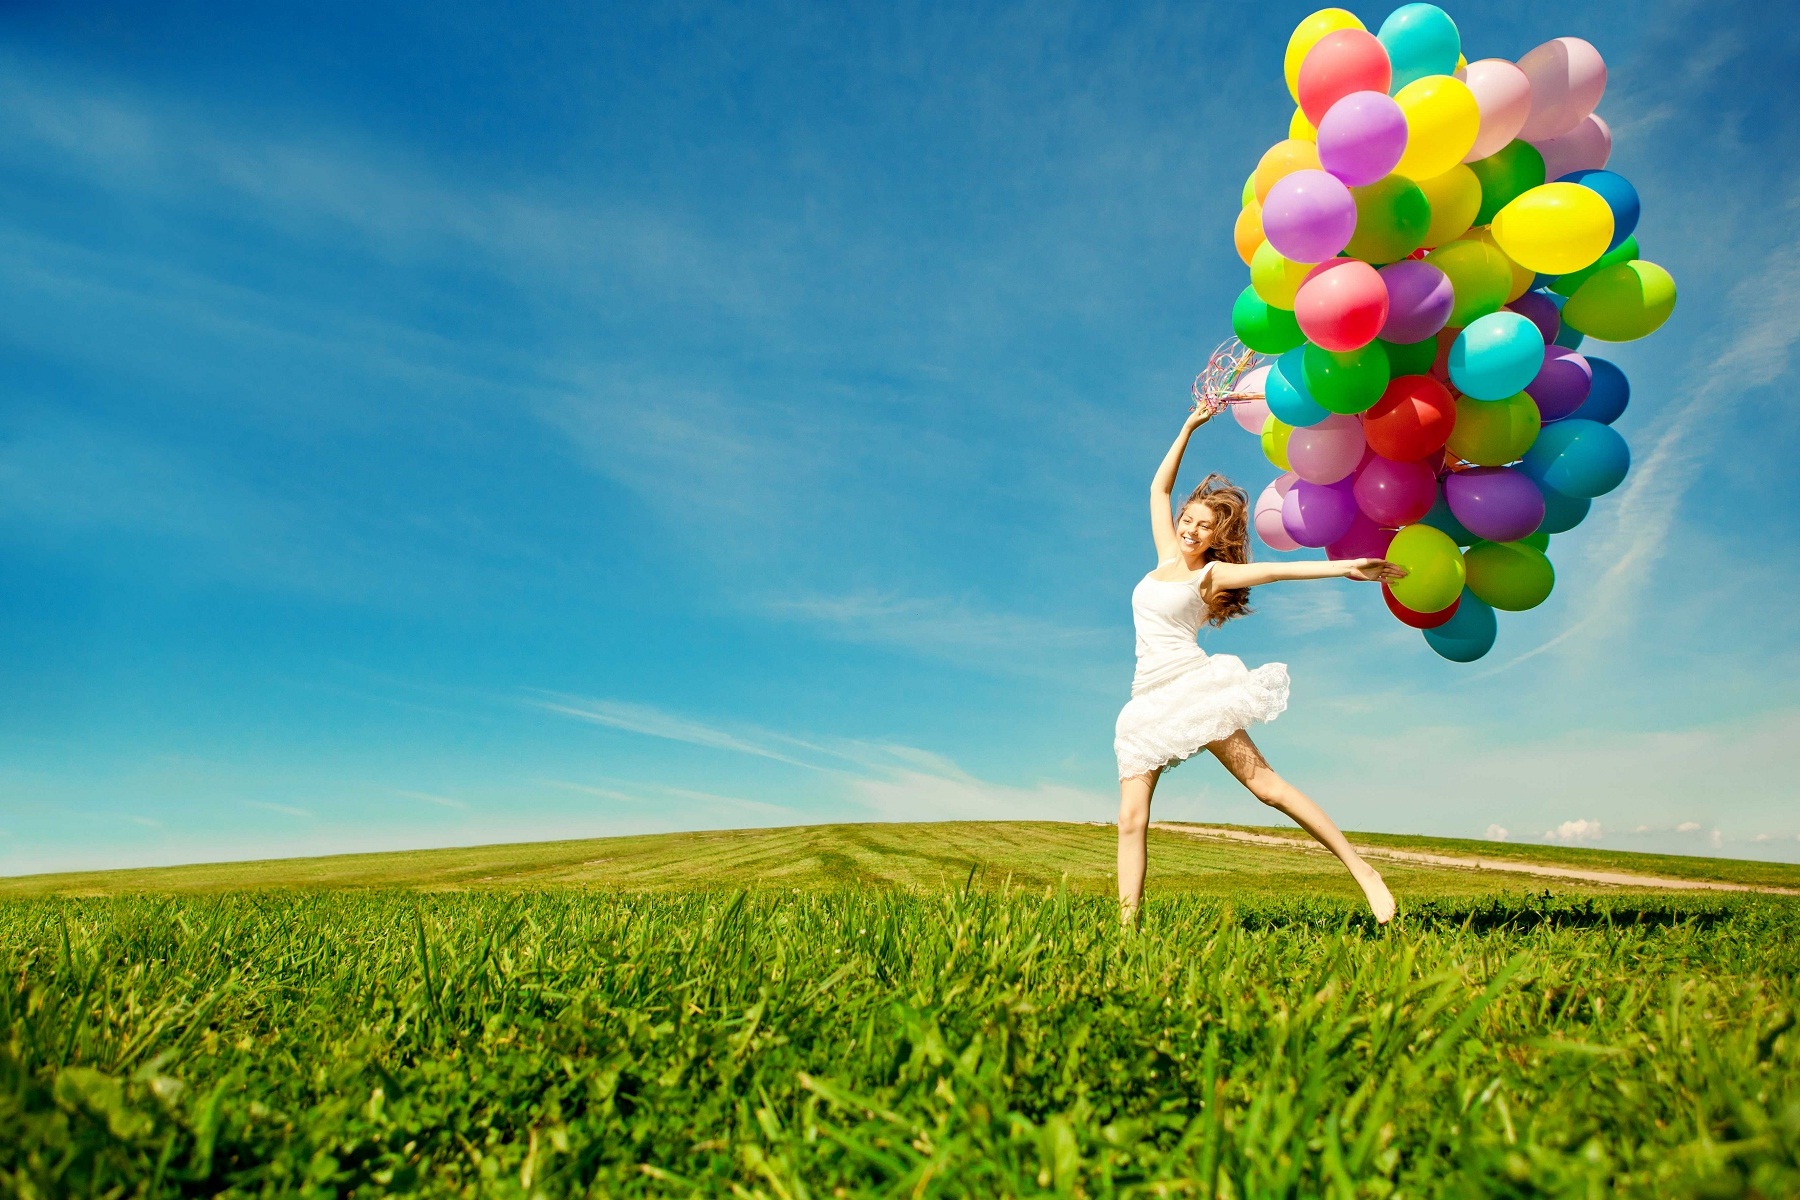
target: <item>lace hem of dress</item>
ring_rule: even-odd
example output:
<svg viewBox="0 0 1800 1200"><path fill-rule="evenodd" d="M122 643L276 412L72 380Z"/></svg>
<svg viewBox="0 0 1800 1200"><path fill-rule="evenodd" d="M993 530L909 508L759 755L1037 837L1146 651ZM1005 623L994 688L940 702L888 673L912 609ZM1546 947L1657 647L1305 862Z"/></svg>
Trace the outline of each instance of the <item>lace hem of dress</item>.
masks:
<svg viewBox="0 0 1800 1200"><path fill-rule="evenodd" d="M1291 684L1284 664L1268 664L1249 671L1233 656L1215 656L1182 677L1131 699L1121 712L1114 740L1120 779L1133 778L1161 767L1170 771L1213 742L1254 724L1273 721L1286 709Z"/></svg>

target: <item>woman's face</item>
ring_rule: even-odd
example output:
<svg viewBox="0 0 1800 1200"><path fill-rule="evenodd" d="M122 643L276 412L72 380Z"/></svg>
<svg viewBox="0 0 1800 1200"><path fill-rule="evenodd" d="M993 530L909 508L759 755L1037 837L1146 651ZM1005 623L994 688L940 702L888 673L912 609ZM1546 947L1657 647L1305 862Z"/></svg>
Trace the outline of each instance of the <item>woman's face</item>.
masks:
<svg viewBox="0 0 1800 1200"><path fill-rule="evenodd" d="M1215 517L1215 513L1209 505L1198 500L1186 506L1175 525L1178 541L1185 556L1191 559L1199 556L1211 547Z"/></svg>

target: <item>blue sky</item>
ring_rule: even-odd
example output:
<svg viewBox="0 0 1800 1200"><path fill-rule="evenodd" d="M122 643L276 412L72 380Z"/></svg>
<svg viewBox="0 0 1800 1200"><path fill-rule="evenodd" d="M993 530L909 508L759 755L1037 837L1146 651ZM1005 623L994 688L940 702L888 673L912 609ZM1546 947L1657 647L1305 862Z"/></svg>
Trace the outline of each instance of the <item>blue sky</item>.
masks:
<svg viewBox="0 0 1800 1200"><path fill-rule="evenodd" d="M1241 178L1288 121L1280 52L1304 5L602 6L314 5L8 5L0 34L0 842L0 872L835 820L1001 817L1110 820L1117 807L1110 729L1132 674L1128 591L1152 560L1142 496L1245 275L1229 238ZM1540 610L1504 617L1496 651L1472 667L1445 663L1385 614L1375 589L1339 582L1268 590L1255 617L1207 636L1208 648L1291 665L1294 705L1258 741L1347 827L1535 840L1599 824L1599 845L1800 860L1795 378L1789 353L1800 330L1799 137L1790 96L1800 38L1775 6L1453 5L1471 55L1515 58L1553 35L1586 36L1609 58L1614 162L1645 198L1639 242L1681 281L1681 308L1657 337L1609 353L1633 377L1631 478L1553 548L1559 586ZM1158 816L1268 821L1211 762L1169 776ZM1223 468L1255 491L1273 475L1250 438L1225 421L1199 436L1185 476Z"/></svg>

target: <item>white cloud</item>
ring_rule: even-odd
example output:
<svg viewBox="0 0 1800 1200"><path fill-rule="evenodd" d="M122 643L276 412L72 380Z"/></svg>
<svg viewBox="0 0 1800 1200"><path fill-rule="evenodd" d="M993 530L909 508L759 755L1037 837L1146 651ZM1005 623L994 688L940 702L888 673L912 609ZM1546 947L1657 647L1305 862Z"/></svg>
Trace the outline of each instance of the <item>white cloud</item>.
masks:
<svg viewBox="0 0 1800 1200"><path fill-rule="evenodd" d="M452 798L430 793L405 790L396 790L395 794L404 797L423 801L448 808L460 810L468 810L471 806L466 802Z"/></svg>
<svg viewBox="0 0 1800 1200"><path fill-rule="evenodd" d="M642 704L601 699L566 697L555 700L538 700L530 703L542 710L633 733L769 759L811 770L828 770L817 763L793 756L793 748L832 753L823 747L799 741L771 731L741 725L729 730Z"/></svg>
<svg viewBox="0 0 1800 1200"><path fill-rule="evenodd" d="M1490 823L1484 835L1487 840L1500 841L1506 841L1509 835L1507 829L1496 823Z"/></svg>
<svg viewBox="0 0 1800 1200"><path fill-rule="evenodd" d="M1675 826L1676 832L1683 833L1689 833L1698 831L1701 827L1700 823L1692 821L1686 821Z"/></svg>
<svg viewBox="0 0 1800 1200"><path fill-rule="evenodd" d="M245 801L246 806L292 817L310 819L314 816L310 811L297 807L275 803L259 801Z"/></svg>
<svg viewBox="0 0 1800 1200"><path fill-rule="evenodd" d="M1545 832L1544 836L1545 840L1573 843L1586 842L1598 842L1603 838L1601 822L1583 818L1574 820L1565 820L1556 828Z"/></svg>
<svg viewBox="0 0 1800 1200"><path fill-rule="evenodd" d="M1005 670L1025 668L1040 663L1048 653L1095 649L1120 635L1108 630L1071 627L1030 615L992 611L965 600L903 596L892 593L867 592L841 595L805 595L771 598L762 605L771 615L813 623L846 642L897 645L949 660Z"/></svg>

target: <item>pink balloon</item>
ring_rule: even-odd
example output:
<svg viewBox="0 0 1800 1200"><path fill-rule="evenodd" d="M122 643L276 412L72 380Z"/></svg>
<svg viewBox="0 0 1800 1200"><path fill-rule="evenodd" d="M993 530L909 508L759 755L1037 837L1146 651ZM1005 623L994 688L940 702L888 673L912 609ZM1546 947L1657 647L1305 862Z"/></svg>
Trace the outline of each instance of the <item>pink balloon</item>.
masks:
<svg viewBox="0 0 1800 1200"><path fill-rule="evenodd" d="M1291 551L1299 548L1299 544L1287 533L1282 520L1283 500L1287 489L1276 490L1282 481L1277 480L1264 489L1256 503L1253 516L1253 526L1260 539L1271 548L1278 551ZM1281 478L1292 480L1296 478L1289 473Z"/></svg>
<svg viewBox="0 0 1800 1200"><path fill-rule="evenodd" d="M1256 368L1246 374L1235 386L1234 391L1250 395L1252 399L1231 403L1229 409L1237 423L1248 432L1259 436L1270 413L1264 398L1265 382L1270 367L1265 365Z"/></svg>
<svg viewBox="0 0 1800 1200"><path fill-rule="evenodd" d="M1347 258L1321 263L1307 275L1296 294L1295 317L1306 338L1323 349L1337 353L1357 349L1374 340L1387 320L1390 300L1381 275L1369 263Z"/></svg>
<svg viewBox="0 0 1800 1200"><path fill-rule="evenodd" d="M1476 99L1480 115L1479 131L1475 144L1462 161L1472 162L1498 152L1518 136L1531 113L1532 103L1531 83L1525 72L1511 61L1495 58L1469 63L1461 76Z"/></svg>
<svg viewBox="0 0 1800 1200"><path fill-rule="evenodd" d="M1358 91L1340 98L1324 116L1317 129L1318 154L1323 168L1348 186L1363 186L1377 182L1392 171L1406 150L1408 131L1406 119L1398 104L1384 92Z"/></svg>
<svg viewBox="0 0 1800 1200"><path fill-rule="evenodd" d="M1380 527L1362 513L1357 512L1349 532L1325 547L1329 559L1384 558L1397 530Z"/></svg>
<svg viewBox="0 0 1800 1200"><path fill-rule="evenodd" d="M1303 546L1324 547L1342 538L1352 528L1357 511L1350 484L1346 481L1333 484L1316 484L1303 479L1295 484L1283 500L1282 516L1285 530L1294 541Z"/></svg>
<svg viewBox="0 0 1800 1200"><path fill-rule="evenodd" d="M1437 498L1437 480L1434 472L1422 462L1393 460L1377 457L1359 472L1354 487L1354 495L1360 512L1378 525L1396 527L1413 524L1423 518L1431 509Z"/></svg>
<svg viewBox="0 0 1800 1200"><path fill-rule="evenodd" d="M1318 484L1332 484L1345 479L1357 468L1367 447L1358 417L1334 414L1316 425L1294 429L1289 438L1287 449L1290 466L1302 481Z"/></svg>
<svg viewBox="0 0 1800 1200"><path fill-rule="evenodd" d="M1579 123L1572 131L1560 137L1532 142L1545 160L1546 181L1556 181L1575 171L1604 168L1609 159L1613 140L1609 126L1598 114L1592 114Z"/></svg>
<svg viewBox="0 0 1800 1200"><path fill-rule="evenodd" d="M1430 263L1411 259L1393 263L1379 270L1389 297L1389 312L1379 336L1388 342L1415 343L1434 336L1444 327L1453 310L1455 300L1453 286L1441 269Z"/></svg>
<svg viewBox="0 0 1800 1200"><path fill-rule="evenodd" d="M1561 37L1540 45L1526 54L1517 65L1530 81L1531 111L1518 136L1533 142L1566 135L1595 110L1604 93L1607 76L1605 62L1593 45L1577 37Z"/></svg>
<svg viewBox="0 0 1800 1200"><path fill-rule="evenodd" d="M1346 247L1355 230L1357 215L1354 199L1344 183L1324 170L1296 170L1278 180L1269 190L1261 211L1263 234L1274 249L1294 263L1319 263L1333 258Z"/></svg>

